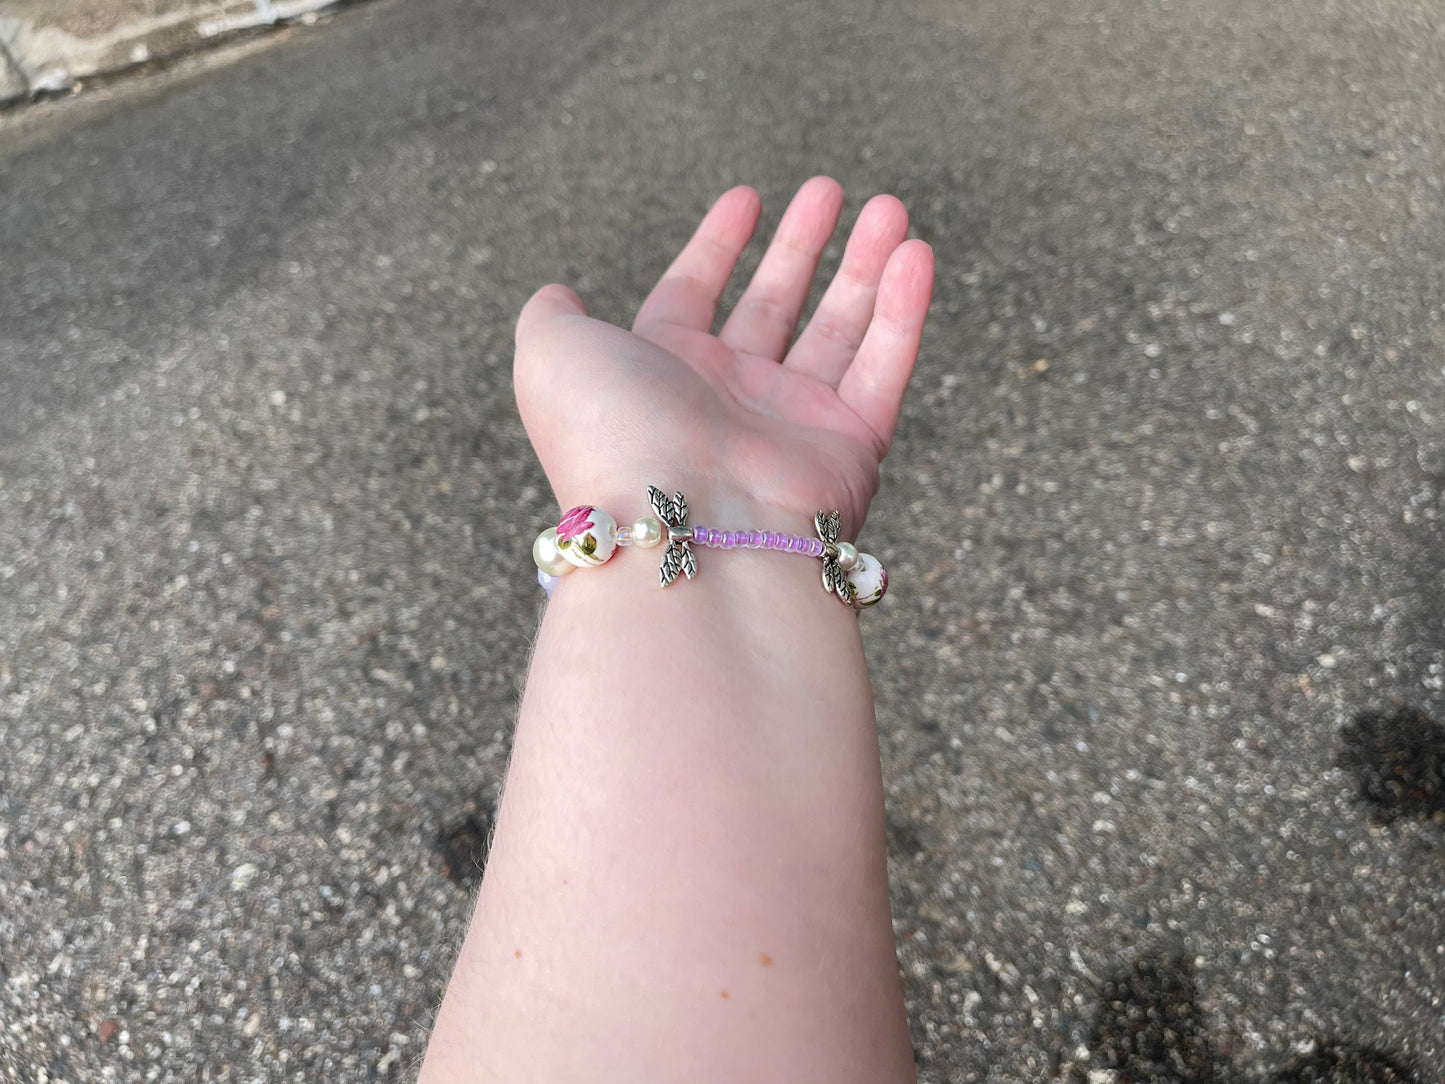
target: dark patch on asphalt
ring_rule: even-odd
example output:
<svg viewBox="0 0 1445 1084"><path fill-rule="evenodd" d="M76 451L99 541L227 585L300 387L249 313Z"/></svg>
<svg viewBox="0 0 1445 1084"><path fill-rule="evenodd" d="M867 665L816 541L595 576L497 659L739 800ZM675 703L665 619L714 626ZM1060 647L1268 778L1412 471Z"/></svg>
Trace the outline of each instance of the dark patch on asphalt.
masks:
<svg viewBox="0 0 1445 1084"><path fill-rule="evenodd" d="M1100 1011L1086 1045L1091 1053L1086 1065L1076 1068L1075 1080L1085 1080L1091 1071L1110 1071L1115 1084L1147 1081L1156 1084L1205 1084L1216 1080L1214 1052L1208 1040L1199 1007L1192 963L1178 955L1140 960L1127 971L1106 980L1101 987Z"/></svg>
<svg viewBox="0 0 1445 1084"><path fill-rule="evenodd" d="M923 852L926 848L915 827L910 823L888 819L887 826L888 851L896 858L910 858Z"/></svg>
<svg viewBox="0 0 1445 1084"><path fill-rule="evenodd" d="M1319 1042L1311 1050L1293 1059L1270 1078L1269 1084L1404 1084L1415 1079L1414 1071L1391 1056L1376 1049L1344 1042Z"/></svg>
<svg viewBox="0 0 1445 1084"><path fill-rule="evenodd" d="M492 817L488 815L469 814L443 828L438 834L434 845L442 860L442 872L455 884L468 891L473 891L480 884L491 842Z"/></svg>
<svg viewBox="0 0 1445 1084"><path fill-rule="evenodd" d="M1445 727L1415 707L1400 707L1390 712L1363 712L1341 731L1342 748L1337 763L1356 779L1360 799L1369 804L1373 817L1386 823L1404 817L1445 819Z"/></svg>
<svg viewBox="0 0 1445 1084"><path fill-rule="evenodd" d="M1067 1074L1070 1084L1081 1084L1098 1071L1112 1084L1231 1084L1240 1078L1207 1035L1191 963L1180 955L1146 958L1101 984L1099 1012L1086 1045L1090 1055ZM1319 1038L1264 1078L1267 1084L1410 1084L1418 1078L1408 1062L1383 1050L1353 1043Z"/></svg>

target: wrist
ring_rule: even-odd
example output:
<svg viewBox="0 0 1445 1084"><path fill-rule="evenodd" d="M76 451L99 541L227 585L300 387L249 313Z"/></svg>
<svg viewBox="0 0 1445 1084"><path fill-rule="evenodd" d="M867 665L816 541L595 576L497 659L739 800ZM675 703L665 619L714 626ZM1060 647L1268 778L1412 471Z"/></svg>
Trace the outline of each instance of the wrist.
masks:
<svg viewBox="0 0 1445 1084"><path fill-rule="evenodd" d="M648 487L654 485L670 498L679 492L686 497L688 508L687 524L731 531L759 529L810 537L814 535L813 517L816 507L788 507L723 474L705 474L698 472L679 472L675 466L661 465L650 469L616 472L607 478L588 482L568 481L553 487L562 513L585 504L606 510L622 527L646 517L656 518L648 500ZM627 479L619 485L619 477Z"/></svg>
<svg viewBox="0 0 1445 1084"><path fill-rule="evenodd" d="M771 634L769 630L839 622L857 628L857 612L821 587L821 560L804 552L781 552L760 547L703 545L694 539L689 545L696 576L690 578L674 566L672 583L664 587L659 583L668 549L664 527L664 541L653 546L623 545L601 566L576 568L554 581L548 594L570 614L578 605L629 614L629 619L661 622L663 626L696 631L698 621L725 627L744 641ZM700 513L689 517L706 530L717 532Z"/></svg>
<svg viewBox="0 0 1445 1084"><path fill-rule="evenodd" d="M699 572L699 556L707 551L752 550L787 558L787 564L821 586L824 597L832 596L849 608L864 608L879 602L887 588L887 574L880 562L841 537L839 511L816 510L810 515L779 507L734 485L703 487L710 497L703 511L678 488L670 493L648 484L644 509L634 517L637 502L621 495L598 501L586 501L568 507L557 527L543 532L534 543L533 556L540 571L539 581L549 594L577 568L594 568L607 564L623 550L657 551L656 576L664 589L681 578L692 580ZM696 494L695 477L687 486Z"/></svg>

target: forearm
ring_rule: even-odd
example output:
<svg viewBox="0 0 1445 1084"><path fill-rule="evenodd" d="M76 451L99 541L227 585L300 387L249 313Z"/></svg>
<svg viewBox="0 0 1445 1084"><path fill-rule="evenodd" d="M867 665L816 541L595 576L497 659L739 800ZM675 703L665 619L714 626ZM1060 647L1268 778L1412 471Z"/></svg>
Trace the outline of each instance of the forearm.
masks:
<svg viewBox="0 0 1445 1084"><path fill-rule="evenodd" d="M820 587L818 562L786 553L700 551L698 579L658 589L657 550L635 550L565 578L547 609L521 710L497 832L473 923L438 1023L424 1079L535 1081L897 1081L914 1079L889 917L882 789L871 696L856 616ZM452 1064L463 1035L484 1061ZM803 517L766 526L806 531Z"/></svg>

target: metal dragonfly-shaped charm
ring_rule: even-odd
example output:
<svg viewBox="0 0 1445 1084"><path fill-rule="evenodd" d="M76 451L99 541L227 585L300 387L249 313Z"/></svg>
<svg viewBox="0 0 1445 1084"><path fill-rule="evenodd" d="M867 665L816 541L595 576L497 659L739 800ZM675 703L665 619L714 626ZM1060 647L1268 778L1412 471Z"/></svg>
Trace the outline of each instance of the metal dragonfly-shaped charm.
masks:
<svg viewBox="0 0 1445 1084"><path fill-rule="evenodd" d="M822 558L822 583L827 592L834 594L847 605L852 606L854 602L854 588L845 571L839 564L839 538L841 526L839 511L835 510L827 513L819 510L815 515L815 530L825 549Z"/></svg>
<svg viewBox="0 0 1445 1084"><path fill-rule="evenodd" d="M660 583L664 589L674 582L679 574L685 574L689 580L697 575L696 559L690 544L692 536L691 528L687 526L688 506L685 498L681 492L676 492L671 500L656 486L648 485L648 497L652 510L662 522L667 533L660 571Z"/></svg>

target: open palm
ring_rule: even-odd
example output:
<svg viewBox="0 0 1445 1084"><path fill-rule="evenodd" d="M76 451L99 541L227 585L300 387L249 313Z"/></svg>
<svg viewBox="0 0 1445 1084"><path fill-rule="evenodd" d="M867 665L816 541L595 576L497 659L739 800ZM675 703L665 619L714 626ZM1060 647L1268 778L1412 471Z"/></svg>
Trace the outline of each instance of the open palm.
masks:
<svg viewBox="0 0 1445 1084"><path fill-rule="evenodd" d="M842 211L843 193L836 181L820 176L804 184L790 205L752 280L718 334L711 334L721 295L758 222L761 200L752 188L738 187L722 195L646 299L630 332L587 316L581 300L566 286L545 286L527 303L518 321L515 381L524 424L562 506L636 495L650 482L690 493L698 509L724 507L730 498L809 516L818 508L839 508L849 535L860 528L878 484L878 465L891 442L931 296L934 260L925 242L905 240L909 221L902 203L890 196L876 196L860 213L836 275L801 335L792 341L821 256Z"/></svg>

